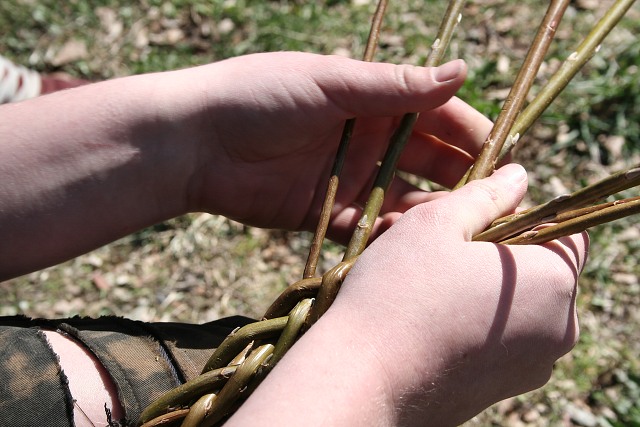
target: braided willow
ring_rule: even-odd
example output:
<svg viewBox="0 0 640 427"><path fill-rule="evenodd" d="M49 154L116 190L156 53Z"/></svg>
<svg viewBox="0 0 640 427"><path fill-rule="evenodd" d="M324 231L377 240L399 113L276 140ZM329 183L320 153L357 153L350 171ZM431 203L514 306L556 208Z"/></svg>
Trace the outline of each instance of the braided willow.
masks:
<svg viewBox="0 0 640 427"><path fill-rule="evenodd" d="M143 427L178 425L185 427L220 425L237 409L303 333L326 312L336 297L345 278L368 242L375 220L379 214L387 189L394 177L397 162L418 117L418 113L408 113L402 119L390 142L362 215L341 262L320 277L315 277L316 266L330 220L342 168L356 119L346 121L336 156L317 228L312 243L302 279L287 288L266 311L262 320L245 326L231 333L215 351L204 367L200 376L166 393L144 410L138 422ZM569 0L552 0L526 59L492 131L474 165L458 185L490 175L496 164L515 144L519 138L595 52L597 47L630 7L634 0L618 0L535 99L521 112L535 76L568 4ZM640 185L640 165L635 165L568 195L558 197L545 204L496 220L487 230L475 236L473 240L497 242L505 244L538 244L585 230L590 227L640 212L640 196L596 204L606 198L624 190ZM460 18L464 0L451 0L426 64L433 67L439 64ZM387 4L387 0L379 0L364 56L364 61L372 61Z"/></svg>

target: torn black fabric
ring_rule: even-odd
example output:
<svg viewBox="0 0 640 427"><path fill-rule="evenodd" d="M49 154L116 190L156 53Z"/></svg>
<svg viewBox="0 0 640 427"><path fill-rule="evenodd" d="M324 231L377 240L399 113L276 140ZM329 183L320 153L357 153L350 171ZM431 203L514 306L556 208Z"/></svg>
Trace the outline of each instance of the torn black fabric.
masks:
<svg viewBox="0 0 640 427"><path fill-rule="evenodd" d="M120 425L127 425L136 421L143 410L163 393L197 376L212 353L230 332L253 321L244 317L236 316L200 325L166 322L146 323L118 317L83 318L79 317L64 319L32 319L22 316L0 317L0 331L12 329L34 330L37 326L46 329L63 331L94 354L107 371L116 386L119 400L125 412L125 420L115 420ZM17 340L15 346L4 359L0 359L0 383L4 381L3 362L6 358L24 351ZM38 426L46 424L7 424L0 422L0 426ZM36 402L28 394L25 398L26 405L32 405ZM40 382L39 377L35 376L31 380L35 383ZM48 400L46 394L39 399ZM56 356L52 355L57 364Z"/></svg>
<svg viewBox="0 0 640 427"><path fill-rule="evenodd" d="M45 336L37 327L4 326L0 326L0 427L34 427L38 426L65 427L73 426L73 402L66 377L60 368L57 357L51 349Z"/></svg>

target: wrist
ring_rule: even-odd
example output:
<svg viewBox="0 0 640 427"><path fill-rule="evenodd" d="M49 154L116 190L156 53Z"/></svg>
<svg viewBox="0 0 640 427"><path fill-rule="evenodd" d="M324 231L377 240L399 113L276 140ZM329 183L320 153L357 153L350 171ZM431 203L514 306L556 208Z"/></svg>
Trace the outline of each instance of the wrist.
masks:
<svg viewBox="0 0 640 427"><path fill-rule="evenodd" d="M244 425L260 420L265 425L293 426L300 425L300 414L304 414L304 425L313 426L321 425L342 426L380 426L395 425L394 410L387 377L368 344L354 333L353 329L345 327L340 317L332 315L330 310L298 341L229 422L229 426Z"/></svg>
<svg viewBox="0 0 640 427"><path fill-rule="evenodd" d="M126 79L126 86L122 89L131 91L131 95L127 97L126 111L133 118L130 123L131 143L139 153L138 166L141 178L146 181L146 195L149 205L154 207L154 222L174 217L195 210L193 199L198 197L195 193L194 177L202 165L200 119L195 107L200 105L195 99L190 87L178 71L146 75L141 78L134 77Z"/></svg>

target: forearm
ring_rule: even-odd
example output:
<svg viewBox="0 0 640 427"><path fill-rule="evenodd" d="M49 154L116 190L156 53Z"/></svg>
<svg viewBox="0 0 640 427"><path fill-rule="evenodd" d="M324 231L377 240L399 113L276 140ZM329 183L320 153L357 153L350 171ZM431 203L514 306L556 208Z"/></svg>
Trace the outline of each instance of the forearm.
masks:
<svg viewBox="0 0 640 427"><path fill-rule="evenodd" d="M130 78L101 83L59 93L22 103L0 106L0 196L0 279L4 279L65 260L143 227L184 212L188 172L193 163L193 152L187 134L180 146L170 138L173 130L162 106L164 101L156 88L163 83L163 76L158 75L152 78Z"/></svg>

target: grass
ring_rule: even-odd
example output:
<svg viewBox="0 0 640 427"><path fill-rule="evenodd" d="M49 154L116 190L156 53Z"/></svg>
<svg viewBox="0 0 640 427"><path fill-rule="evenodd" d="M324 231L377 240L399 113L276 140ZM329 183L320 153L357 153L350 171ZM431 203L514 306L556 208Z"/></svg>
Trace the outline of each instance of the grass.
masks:
<svg viewBox="0 0 640 427"><path fill-rule="evenodd" d="M285 50L361 55L373 7L369 2L330 0L316 2L236 0L143 0L135 2L120 0L5 0L0 3L0 53L44 72L62 71L92 80L185 67L254 52ZM0 314L24 313L34 316L55 316L116 314L143 320L167 320L202 322L233 314L259 315L286 285L300 277L308 246L309 234L252 229L222 218L192 214L146 229L62 265L0 284ZM498 404L467 424L472 425L530 426L577 425L587 417L596 426L640 426L638 383L640 372L640 272L636 263L640 256L640 234L637 219L627 219L592 230L591 258L581 278L579 304L583 337L573 352L559 362L551 382L542 389ZM640 160L640 48L636 40L640 11L638 5L561 97L530 132L514 157L529 169L531 188L528 203L540 202ZM543 11L539 1L503 2L487 0L469 2L450 55L466 59L472 71L459 95L489 117L495 117ZM426 56L445 2L407 0L391 4L381 40L380 61L420 64ZM598 2L595 10L580 8L590 2L573 2L533 91L570 52L608 1ZM320 266L324 271L340 260L339 246L329 245Z"/></svg>

